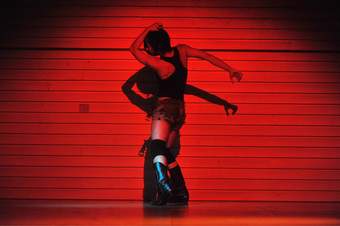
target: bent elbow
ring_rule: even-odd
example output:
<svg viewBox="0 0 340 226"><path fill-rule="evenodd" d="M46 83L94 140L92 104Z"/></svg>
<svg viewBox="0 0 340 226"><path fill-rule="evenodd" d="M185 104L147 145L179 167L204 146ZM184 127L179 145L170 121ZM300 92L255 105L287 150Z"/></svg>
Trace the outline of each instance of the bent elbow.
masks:
<svg viewBox="0 0 340 226"><path fill-rule="evenodd" d="M124 83L121 87L121 91L125 93L128 92L129 89L127 85L125 84Z"/></svg>
<svg viewBox="0 0 340 226"><path fill-rule="evenodd" d="M129 48L129 50L134 56L137 50L132 44Z"/></svg>
<svg viewBox="0 0 340 226"><path fill-rule="evenodd" d="M123 84L122 84L121 88L122 92L126 94L127 93L131 92L134 85L135 84L128 81L127 81Z"/></svg>

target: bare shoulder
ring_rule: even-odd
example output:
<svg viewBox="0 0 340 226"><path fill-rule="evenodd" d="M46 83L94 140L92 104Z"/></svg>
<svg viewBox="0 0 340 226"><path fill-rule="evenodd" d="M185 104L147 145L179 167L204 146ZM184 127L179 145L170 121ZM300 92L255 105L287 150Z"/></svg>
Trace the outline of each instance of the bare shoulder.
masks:
<svg viewBox="0 0 340 226"><path fill-rule="evenodd" d="M177 47L179 51L186 52L189 47L190 49L190 46L186 44L179 44L175 46Z"/></svg>
<svg viewBox="0 0 340 226"><path fill-rule="evenodd" d="M178 45L180 49L182 49L183 52L187 58L190 57L202 58L203 59L207 58L207 54L203 51L199 49L192 47L186 44L181 44L179 45Z"/></svg>

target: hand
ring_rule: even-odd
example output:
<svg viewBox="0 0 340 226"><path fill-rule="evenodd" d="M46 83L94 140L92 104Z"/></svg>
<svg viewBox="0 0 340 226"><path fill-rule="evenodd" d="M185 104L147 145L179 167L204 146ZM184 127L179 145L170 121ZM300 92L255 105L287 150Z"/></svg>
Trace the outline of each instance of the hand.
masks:
<svg viewBox="0 0 340 226"><path fill-rule="evenodd" d="M230 79L232 83L236 82L240 82L243 76L242 72L238 71L231 71L230 74Z"/></svg>
<svg viewBox="0 0 340 226"><path fill-rule="evenodd" d="M148 140L144 140L144 143L138 153L138 156L142 157L145 156L147 151L148 151L150 145L151 139L151 138L146 139Z"/></svg>
<svg viewBox="0 0 340 226"><path fill-rule="evenodd" d="M236 115L235 114L238 110L238 106L233 104L227 103L226 102L224 106L226 114L229 116L229 110L230 108L232 112L231 113L232 115Z"/></svg>
<svg viewBox="0 0 340 226"><path fill-rule="evenodd" d="M163 25L160 23L155 23L151 25L150 25L148 29L151 31L157 31L163 28Z"/></svg>

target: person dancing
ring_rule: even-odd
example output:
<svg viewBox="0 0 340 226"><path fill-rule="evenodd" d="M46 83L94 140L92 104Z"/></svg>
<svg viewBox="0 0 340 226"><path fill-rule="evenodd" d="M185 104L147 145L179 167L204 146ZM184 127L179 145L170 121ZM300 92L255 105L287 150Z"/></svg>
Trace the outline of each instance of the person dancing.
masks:
<svg viewBox="0 0 340 226"><path fill-rule="evenodd" d="M160 193L159 201L156 205L164 205L174 194L174 190L167 173L168 168L168 159L171 155L166 145L169 139L173 139L180 127L184 124L185 120L184 91L186 86L188 73L187 66L188 58L193 57L203 59L218 67L223 69L230 73L230 79L233 81L240 81L242 77L242 73L234 69L220 59L206 52L193 48L186 44L181 44L171 47L170 38L168 34L160 23L154 23L146 28L134 41L130 47L130 51L138 61L152 68L157 72L158 78L158 88L156 105L152 112L151 139L149 147L155 173ZM144 42L144 50L139 49ZM175 168L176 164L169 166Z"/></svg>
<svg viewBox="0 0 340 226"><path fill-rule="evenodd" d="M158 90L157 83L157 73L151 68L147 66L144 66L124 82L121 88L123 92L132 104L133 104L147 114L147 117L150 117L154 108L155 102L155 96ZM175 139L168 139L167 147L172 156L167 156L168 166L168 170L175 194L167 201L167 203L179 205L187 205L189 200L189 193L179 164L176 159L180 152L180 129L171 132L178 135L172 137ZM144 157L144 181L143 198L144 202L152 201L150 202L156 205L161 202L158 189L158 186L154 177L149 174L149 170L153 171L152 166L152 162L150 158L149 145L151 141L151 135L148 139L144 140L144 143L138 153L139 156ZM223 106L227 116L230 114L235 115L238 109L237 105L228 102L228 101L189 84L187 84L185 90L185 95L193 95L217 105ZM147 96L144 97L133 90L133 86L136 86L140 92ZM153 185L155 181L155 188Z"/></svg>

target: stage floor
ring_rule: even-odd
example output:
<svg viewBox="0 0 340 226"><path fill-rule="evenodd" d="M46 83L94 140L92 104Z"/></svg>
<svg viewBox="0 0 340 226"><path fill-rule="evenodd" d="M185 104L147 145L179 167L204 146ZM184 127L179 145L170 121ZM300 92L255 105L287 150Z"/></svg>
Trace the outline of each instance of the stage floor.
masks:
<svg viewBox="0 0 340 226"><path fill-rule="evenodd" d="M152 225L156 226L171 225L205 225L209 226L220 225L285 225L318 225L322 226L331 225L340 225L340 203L272 202L207 202L191 201L188 206L171 206L155 207L140 201L92 201L70 200L0 200L0 225L113 225L131 225L135 226L144 225Z"/></svg>

